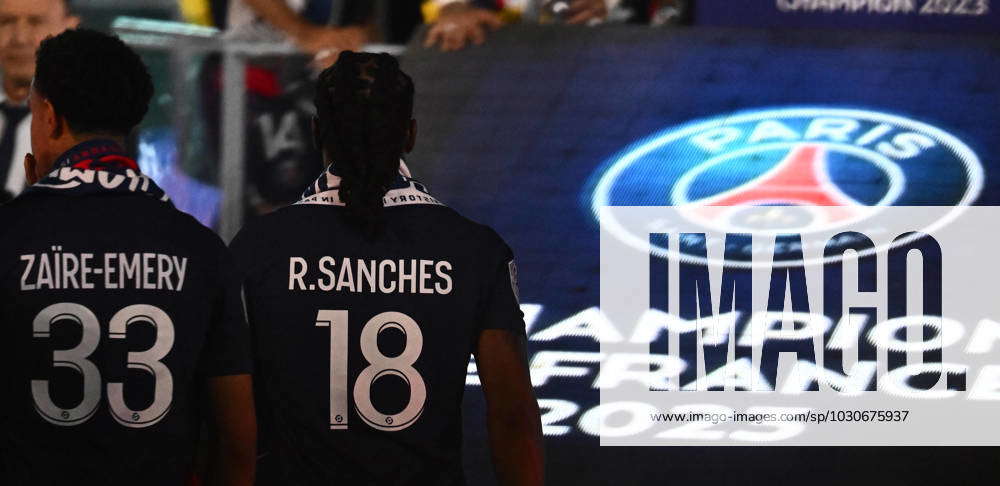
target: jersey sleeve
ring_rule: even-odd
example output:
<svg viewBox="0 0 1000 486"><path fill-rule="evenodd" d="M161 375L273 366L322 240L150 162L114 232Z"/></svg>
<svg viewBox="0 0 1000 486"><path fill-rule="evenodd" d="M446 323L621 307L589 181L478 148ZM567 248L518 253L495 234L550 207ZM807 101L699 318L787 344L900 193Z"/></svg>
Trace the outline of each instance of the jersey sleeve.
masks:
<svg viewBox="0 0 1000 486"><path fill-rule="evenodd" d="M525 324L519 302L519 293L517 281L517 270L512 250L494 233L497 243L498 249L492 253L491 264L487 271L488 279L485 283L481 304L479 308L479 320L482 330L492 329L509 331L519 335L525 335Z"/></svg>
<svg viewBox="0 0 1000 486"><path fill-rule="evenodd" d="M242 300L240 280L232 259L228 251L223 251L220 264L220 278L213 307L213 311L202 361L202 373L207 377L248 374L252 371L250 347L249 328L246 322Z"/></svg>

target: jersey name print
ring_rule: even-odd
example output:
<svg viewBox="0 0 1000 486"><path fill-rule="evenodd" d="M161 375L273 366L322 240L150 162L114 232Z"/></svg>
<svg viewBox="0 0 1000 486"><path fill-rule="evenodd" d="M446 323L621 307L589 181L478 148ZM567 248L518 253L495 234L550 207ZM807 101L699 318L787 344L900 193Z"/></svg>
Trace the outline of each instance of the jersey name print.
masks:
<svg viewBox="0 0 1000 486"><path fill-rule="evenodd" d="M425 294L449 294L452 289L452 280L451 273L453 266L450 262L421 259L378 260L368 259L337 258L330 256L323 256L311 267L305 257L289 257L288 290L324 291L392 294L396 293Z"/></svg>
<svg viewBox="0 0 1000 486"><path fill-rule="evenodd" d="M63 246L52 246L51 252L22 254L20 258L24 265L21 277L20 290L87 289L109 290L126 289L142 289L182 291L188 262L188 257L147 252L137 253L76 253L65 251Z"/></svg>

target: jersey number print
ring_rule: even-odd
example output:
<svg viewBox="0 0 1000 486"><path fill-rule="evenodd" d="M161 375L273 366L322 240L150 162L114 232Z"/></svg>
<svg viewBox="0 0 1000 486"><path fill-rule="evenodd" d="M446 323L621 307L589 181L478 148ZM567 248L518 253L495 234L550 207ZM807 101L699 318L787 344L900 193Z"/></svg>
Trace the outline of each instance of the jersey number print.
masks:
<svg viewBox="0 0 1000 486"><path fill-rule="evenodd" d="M400 431L412 425L422 413L426 399L426 388L422 377L412 365L418 358L422 350L423 338L419 326L411 317L399 312L383 312L370 319L363 328L360 339L362 355L369 364L359 375L355 382L353 393L356 410L359 416L373 428L388 431ZM348 428L347 414L348 320L348 310L319 310L316 319L316 327L330 327L330 429L343 430ZM408 384L410 396L407 406L400 412L393 414L385 414L376 409L371 400L371 388L375 381L383 376L396 376ZM405 348L398 356L386 357L378 347L378 335L389 329L396 329L405 335Z"/></svg>
<svg viewBox="0 0 1000 486"><path fill-rule="evenodd" d="M52 401L48 380L31 380L31 389L36 411L48 422L63 426L77 425L87 421L97 410L101 397L101 373L97 366L87 358L96 350L100 340L100 325L94 313L85 306L74 303L57 303L44 308L33 320L33 336L37 339L49 339L52 325L57 322L73 322L82 327L81 341L71 349L53 351L53 366L74 369L82 376L84 392L81 402L73 408L60 407ZM109 324L109 339L125 339L128 326L138 322L151 322L156 330L156 339L152 347L144 351L128 353L128 368L142 370L152 375L155 380L153 404L143 410L131 410L125 403L124 384L119 382L107 383L107 395L112 416L118 422L126 427L137 428L148 427L162 420L170 409L173 398L173 380L170 371L161 361L170 351L174 343L174 328L172 320L162 309L151 305L135 304L124 308L115 313Z"/></svg>

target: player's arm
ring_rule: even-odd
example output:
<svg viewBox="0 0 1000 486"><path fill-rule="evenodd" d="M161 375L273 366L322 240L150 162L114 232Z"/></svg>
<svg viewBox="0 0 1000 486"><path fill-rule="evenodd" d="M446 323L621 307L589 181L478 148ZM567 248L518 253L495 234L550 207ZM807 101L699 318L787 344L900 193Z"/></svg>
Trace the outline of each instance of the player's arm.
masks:
<svg viewBox="0 0 1000 486"><path fill-rule="evenodd" d="M480 45L484 43L489 31L499 29L502 25L502 21L499 15L491 10L480 8L463 1L444 1L436 0L441 5L437 18L433 21L425 39L424 46L429 48L439 44L441 51L453 51L462 49L469 44Z"/></svg>
<svg viewBox="0 0 1000 486"><path fill-rule="evenodd" d="M503 486L516 486L541 485L544 481L543 446L539 410L529 375L526 354L525 337L509 331L494 329L486 329L480 333L476 351L476 363L487 402L487 420L490 444L495 468L499 484Z"/></svg>
<svg viewBox="0 0 1000 486"><path fill-rule="evenodd" d="M254 482L256 455L256 421L254 407L251 376L247 374L214 377L207 380L207 393L214 432L210 447L206 484L210 486L251 486Z"/></svg>
<svg viewBox="0 0 1000 486"><path fill-rule="evenodd" d="M206 483L211 486L252 486L255 475L257 432L252 379L252 359L250 347L250 332L244 314L240 284L243 274L229 252L222 247L219 257L220 266L218 290L200 366L205 379L208 421L212 429L209 444Z"/></svg>

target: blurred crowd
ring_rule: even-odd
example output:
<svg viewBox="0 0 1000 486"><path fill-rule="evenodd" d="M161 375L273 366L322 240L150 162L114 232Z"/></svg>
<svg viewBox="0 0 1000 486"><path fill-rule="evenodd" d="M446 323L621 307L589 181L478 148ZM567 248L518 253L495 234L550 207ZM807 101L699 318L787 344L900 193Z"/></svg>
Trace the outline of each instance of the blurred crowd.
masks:
<svg viewBox="0 0 1000 486"><path fill-rule="evenodd" d="M321 59L344 49L355 50L363 45L373 43L406 44L416 32L422 32L424 46L452 51L486 42L491 31L501 29L504 25L523 21L530 22L596 25L606 22L624 22L663 25L682 22L688 14L688 0L179 0L187 20L224 29L232 35L253 37L282 36ZM417 29L422 24L428 24L427 30Z"/></svg>
<svg viewBox="0 0 1000 486"><path fill-rule="evenodd" d="M264 213L296 199L304 184L312 179L322 163L309 141L311 114L306 108L311 95L308 75L333 63L342 50L357 50L368 44L407 44L413 41L429 48L452 52L488 43L493 32L519 22L592 26L608 23L631 23L659 26L685 22L691 0L149 0L145 3L167 5L176 12L175 20L219 28L227 39L291 43L307 54L300 59L255 59L247 66L248 119L246 123L247 153L247 207L250 214ZM0 202L11 198L25 188L23 158L30 150L31 119L26 103L34 68L34 54L43 39L79 24L94 25L82 7L91 0L0 0L0 69L3 83L0 92ZM195 68L200 94L196 110L201 112L192 126L169 129L166 137L135 144L150 147L158 144L167 148L148 157L140 153L140 160L157 159L164 174L178 174L177 190L195 191L202 206L210 207L199 215L194 206L184 208L209 225L216 223L219 196L217 188L220 128L220 64L218 56L200 60ZM176 139L188 136L183 130L201 135L202 142L180 154ZM104 9L117 16L116 3L103 2ZM185 196L180 194L175 199L183 209ZM123 12L134 3L122 1Z"/></svg>

